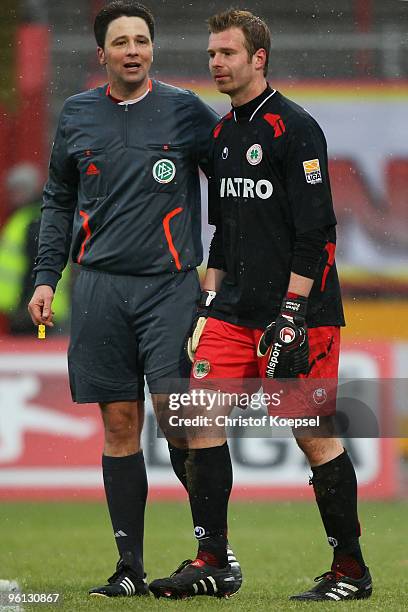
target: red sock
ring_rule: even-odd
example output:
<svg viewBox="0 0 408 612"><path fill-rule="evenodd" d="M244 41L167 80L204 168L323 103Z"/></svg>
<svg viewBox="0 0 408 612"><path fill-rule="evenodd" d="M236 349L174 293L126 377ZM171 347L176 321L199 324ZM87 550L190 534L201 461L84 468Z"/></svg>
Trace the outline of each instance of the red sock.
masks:
<svg viewBox="0 0 408 612"><path fill-rule="evenodd" d="M338 572L344 575L354 579L359 579L364 575L365 569L358 562L358 561L351 556L347 555L339 555L334 558L331 568L333 571Z"/></svg>
<svg viewBox="0 0 408 612"><path fill-rule="evenodd" d="M199 559L203 561L207 564L211 566L217 567L221 567L216 555L209 552L203 550L199 550L197 555L197 559Z"/></svg>

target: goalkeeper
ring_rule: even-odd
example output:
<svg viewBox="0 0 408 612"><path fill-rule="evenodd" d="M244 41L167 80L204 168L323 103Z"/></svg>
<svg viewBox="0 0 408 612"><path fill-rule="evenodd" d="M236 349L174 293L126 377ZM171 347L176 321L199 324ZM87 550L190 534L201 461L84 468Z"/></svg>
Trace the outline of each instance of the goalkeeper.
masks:
<svg viewBox="0 0 408 612"><path fill-rule="evenodd" d="M307 378L338 379L340 328L344 323L341 296L335 262L336 222L331 195L325 137L317 122L302 108L270 87L266 80L270 39L269 31L264 21L245 11L232 10L214 16L209 20L210 36L209 43L210 69L219 91L230 96L233 108L214 129L211 157L213 168L209 186L209 221L215 226L197 322L188 345L193 361L193 386L216 389L221 378L223 390L245 383L245 379L302 377ZM357 486L354 468L340 441L333 437L312 437L310 430L297 435L297 443L305 454L313 472L312 484L328 540L334 552L331 570L319 578L319 585L293 598L304 600L336 600L366 597L371 594L371 579L362 557L359 542L360 529L357 514ZM224 432L207 433L199 434L206 437L207 455L196 461L194 473L196 497L191 502L194 523L201 548L221 559L225 546L222 532L232 480L230 472L228 481L221 459L217 460L226 444ZM194 594L189 587L199 583L199 568L189 565L171 578L154 581L149 587L158 595ZM203 440L193 433L190 448L204 448Z"/></svg>

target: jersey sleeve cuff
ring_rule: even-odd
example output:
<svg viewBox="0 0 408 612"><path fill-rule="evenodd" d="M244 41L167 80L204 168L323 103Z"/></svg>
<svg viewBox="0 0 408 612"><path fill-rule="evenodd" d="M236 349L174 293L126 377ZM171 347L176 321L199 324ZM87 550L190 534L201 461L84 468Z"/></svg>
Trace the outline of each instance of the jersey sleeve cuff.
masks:
<svg viewBox="0 0 408 612"><path fill-rule="evenodd" d="M220 270L226 271L225 261L223 258L210 253L207 264L207 268L212 268Z"/></svg>
<svg viewBox="0 0 408 612"><path fill-rule="evenodd" d="M51 287L55 291L57 284L60 279L61 275L59 273L49 270L44 270L36 273L35 287L42 285L47 285Z"/></svg>
<svg viewBox="0 0 408 612"><path fill-rule="evenodd" d="M318 264L315 260L311 260L307 261L299 257L294 257L292 261L291 270L294 273L301 276L315 280L318 269Z"/></svg>

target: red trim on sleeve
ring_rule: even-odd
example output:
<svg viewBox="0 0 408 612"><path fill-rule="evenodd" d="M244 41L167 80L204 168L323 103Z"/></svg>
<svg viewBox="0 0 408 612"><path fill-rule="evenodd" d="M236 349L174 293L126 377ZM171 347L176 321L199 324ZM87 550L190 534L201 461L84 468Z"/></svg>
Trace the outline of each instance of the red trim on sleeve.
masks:
<svg viewBox="0 0 408 612"><path fill-rule="evenodd" d="M170 220L175 216L183 211L184 208L178 207L166 215L163 220L163 226L165 234L169 249L174 259L177 269L181 271L181 264L179 259L179 255L174 245L173 240L171 233L170 226Z"/></svg>
<svg viewBox="0 0 408 612"><path fill-rule="evenodd" d="M213 131L213 136L216 140L217 139L223 127L225 121L231 119L233 115L232 116L232 112L229 112L215 127Z"/></svg>
<svg viewBox="0 0 408 612"><path fill-rule="evenodd" d="M89 215L83 211L81 210L80 209L79 213L81 217L83 217L84 220L82 224L82 227L85 232L85 237L81 245L80 253L77 259L77 263L80 264L84 253L86 243L88 242L91 236L91 231L89 225Z"/></svg>
<svg viewBox="0 0 408 612"><path fill-rule="evenodd" d="M335 256L336 244L334 243L328 242L326 245L324 250L328 253L328 259L323 273L321 287L322 293L325 289L326 282L328 274L335 260Z"/></svg>
<svg viewBox="0 0 408 612"><path fill-rule="evenodd" d="M274 128L274 138L277 138L281 136L286 130L285 125L280 115L270 113L266 113L263 118Z"/></svg>

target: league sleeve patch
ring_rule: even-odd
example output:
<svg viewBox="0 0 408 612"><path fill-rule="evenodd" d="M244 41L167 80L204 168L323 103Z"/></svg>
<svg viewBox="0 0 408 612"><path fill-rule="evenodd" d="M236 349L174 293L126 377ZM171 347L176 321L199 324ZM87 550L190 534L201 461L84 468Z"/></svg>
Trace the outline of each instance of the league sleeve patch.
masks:
<svg viewBox="0 0 408 612"><path fill-rule="evenodd" d="M312 184L322 183L322 179L320 167L319 159L312 159L314 160L303 161L303 166L305 174L306 182Z"/></svg>

